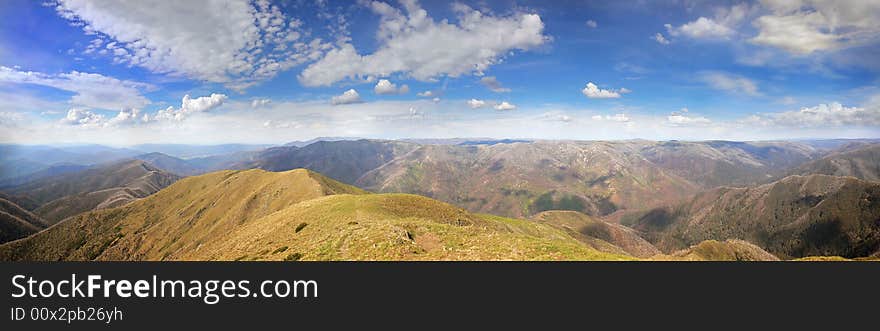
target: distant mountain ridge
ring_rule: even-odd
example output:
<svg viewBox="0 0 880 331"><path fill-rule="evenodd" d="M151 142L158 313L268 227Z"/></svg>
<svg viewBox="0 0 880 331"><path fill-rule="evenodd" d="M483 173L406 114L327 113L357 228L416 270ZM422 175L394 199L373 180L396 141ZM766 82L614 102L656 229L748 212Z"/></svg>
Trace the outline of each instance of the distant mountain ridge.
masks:
<svg viewBox="0 0 880 331"><path fill-rule="evenodd" d="M812 174L820 174L836 176L850 176L865 180L874 181L880 181L880 144L874 144L864 145L861 144L847 148L843 151L833 153L822 158L802 165L789 172L792 174L807 175Z"/></svg>
<svg viewBox="0 0 880 331"><path fill-rule="evenodd" d="M177 180L179 176L161 170L141 160L131 160L90 168L78 172L66 173L41 179L6 189L7 194L26 197L34 201L38 206L34 212L53 224L67 217L92 209L115 207L156 192Z"/></svg>
<svg viewBox="0 0 880 331"><path fill-rule="evenodd" d="M755 187L742 188L722 187L698 194L691 200L683 203L630 214L623 217L620 223L630 226L660 249L667 252L685 248L705 240L742 239L757 245L782 258L802 257L813 255L832 255L850 258L870 256L880 251L880 183L866 181L850 177L839 177L823 175L790 176L775 182Z"/></svg>
<svg viewBox="0 0 880 331"><path fill-rule="evenodd" d="M359 177L365 173L415 149L418 145L404 142L360 139L362 140L318 141L302 147L291 146L275 147L267 149L254 156L253 161L248 161L235 165L235 169L244 169L257 168L272 171L283 171L300 168L306 168L323 174L327 176L346 183L355 183Z"/></svg>

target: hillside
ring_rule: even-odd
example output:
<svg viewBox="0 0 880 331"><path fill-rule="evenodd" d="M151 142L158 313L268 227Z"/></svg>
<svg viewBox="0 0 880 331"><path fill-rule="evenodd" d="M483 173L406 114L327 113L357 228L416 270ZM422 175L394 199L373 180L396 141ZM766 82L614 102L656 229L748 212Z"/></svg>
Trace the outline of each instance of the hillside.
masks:
<svg viewBox="0 0 880 331"><path fill-rule="evenodd" d="M312 170L323 174L331 178L347 183L352 184L365 173L415 149L417 145L403 142L361 139L354 141L349 140L339 141L318 141L302 147L288 146L269 148L257 154L250 160L233 166L234 169L244 169L257 168L272 171L283 171L300 168Z"/></svg>
<svg viewBox="0 0 880 331"><path fill-rule="evenodd" d="M730 239L722 242L714 240L708 240L679 251L674 252L668 255L659 255L652 257L652 260L663 261L778 261L780 259L757 246L748 242L740 240Z"/></svg>
<svg viewBox="0 0 880 331"><path fill-rule="evenodd" d="M595 259L609 260L631 259L625 256L599 252L584 245L557 229L529 221L474 214L429 198L404 194L370 194L310 171L300 169L277 173L258 170L217 172L183 179L156 194L121 207L81 214L29 238L0 246L0 260L346 260L516 260Z"/></svg>
<svg viewBox="0 0 880 331"><path fill-rule="evenodd" d="M466 146L436 145L425 145L378 168L365 174L356 182L358 186L381 192L402 192L424 195L461 206L469 210L513 217L526 217L547 210L574 210L594 216L608 215L620 209L636 209L652 207L684 198L696 192L697 186L680 177L667 173L639 155L639 150L649 142L636 141L618 142L591 142L541 141L541 142Z"/></svg>
<svg viewBox="0 0 880 331"><path fill-rule="evenodd" d="M634 230L618 224L606 222L575 211L562 211L554 210L538 213L531 218L536 221L565 230L575 238L600 250L604 244L613 246L632 256L643 258L650 257L661 253L658 249L638 235Z"/></svg>
<svg viewBox="0 0 880 331"><path fill-rule="evenodd" d="M639 152L648 160L669 172L687 179L704 188L713 188L719 186L743 186L767 182L780 176L794 167L817 157L821 152L807 144L792 142L746 142L714 141L700 142L669 141L656 143L645 147Z"/></svg>
<svg viewBox="0 0 880 331"><path fill-rule="evenodd" d="M8 200L0 198L0 243L3 243L25 237L37 232L47 227L49 225L37 216L14 203Z"/></svg>
<svg viewBox="0 0 880 331"><path fill-rule="evenodd" d="M858 147L851 149L847 148L840 152L833 153L820 159L805 164L794 169L791 173L799 175L820 174L835 176L850 176L871 181L880 181L880 144L857 144Z"/></svg>
<svg viewBox="0 0 880 331"><path fill-rule="evenodd" d="M164 154L162 153L154 152L135 156L134 159L141 160L155 167L179 176L190 176L204 173L203 171L186 160Z"/></svg>
<svg viewBox="0 0 880 331"><path fill-rule="evenodd" d="M9 195L28 198L38 205L34 212L50 223L53 224L67 217L92 209L114 207L154 193L176 181L179 177L154 167L140 160L133 160L96 167L80 171L49 177L7 189Z"/></svg>
<svg viewBox="0 0 880 331"><path fill-rule="evenodd" d="M755 244L781 258L802 257L812 255L836 255L849 258L866 256L876 253L880 247L880 183L865 181L850 177L837 177L821 175L791 176L772 183L750 188L737 188L723 187L699 194L690 201L680 204L627 215L622 218L621 222L634 228L647 240L665 252L679 250L706 240L742 239Z"/></svg>

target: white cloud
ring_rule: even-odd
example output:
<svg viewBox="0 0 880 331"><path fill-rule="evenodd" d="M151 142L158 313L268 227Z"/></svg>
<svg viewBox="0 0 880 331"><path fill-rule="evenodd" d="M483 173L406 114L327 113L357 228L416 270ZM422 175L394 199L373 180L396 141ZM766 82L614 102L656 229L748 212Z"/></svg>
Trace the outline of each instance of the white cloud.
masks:
<svg viewBox="0 0 880 331"><path fill-rule="evenodd" d="M485 101L477 99L471 99L467 101L468 106L473 109L485 107L487 103Z"/></svg>
<svg viewBox="0 0 880 331"><path fill-rule="evenodd" d="M434 97L432 100L432 102L437 103L441 101L442 100L438 97Z"/></svg>
<svg viewBox="0 0 880 331"><path fill-rule="evenodd" d="M346 91L341 95L332 97L331 104L336 105L340 105L358 103L362 102L358 93L355 89L350 89Z"/></svg>
<svg viewBox="0 0 880 331"><path fill-rule="evenodd" d="M296 121L286 121L272 120L268 120L263 123L263 127L267 128L280 129L301 128L302 124Z"/></svg>
<svg viewBox="0 0 880 331"><path fill-rule="evenodd" d="M507 102L508 101L504 101L500 103L495 105L493 109L501 111L513 110L517 108L516 106Z"/></svg>
<svg viewBox="0 0 880 331"><path fill-rule="evenodd" d="M594 115L590 118L595 121L610 121L623 123L627 123L631 122L631 118L625 114L623 113L616 113L618 114L610 115L604 115L606 116L598 115Z"/></svg>
<svg viewBox="0 0 880 331"><path fill-rule="evenodd" d="M193 99L189 95L185 95L182 100L182 104L180 110L187 113L204 112L215 108L223 104L228 98L226 95L222 94L213 93L209 96L201 97Z"/></svg>
<svg viewBox="0 0 880 331"><path fill-rule="evenodd" d="M622 88L616 91L614 90L601 89L595 84L589 81L586 86L582 91L583 94L589 98L601 99L610 98L620 98L622 94L630 93L631 91L625 88Z"/></svg>
<svg viewBox="0 0 880 331"><path fill-rule="evenodd" d="M60 120L60 123L65 124L71 125L94 126L98 126L103 125L104 120L104 116L100 114L97 114L87 109L79 108L70 108L66 116Z"/></svg>
<svg viewBox="0 0 880 331"><path fill-rule="evenodd" d="M811 53L818 50L833 49L839 47L837 38L833 34L820 31L819 27L825 24L825 18L818 12L781 16L762 16L754 22L760 33L749 41L756 44L772 46L783 49L791 53L802 55Z"/></svg>
<svg viewBox="0 0 880 331"><path fill-rule="evenodd" d="M591 28L597 28L598 26L597 22L593 20L589 20L587 21L586 22L586 26L590 27Z"/></svg>
<svg viewBox="0 0 880 331"><path fill-rule="evenodd" d="M652 40L653 39L657 42L664 45L667 45L671 42L665 38L661 33L657 33L653 36Z"/></svg>
<svg viewBox="0 0 880 331"><path fill-rule="evenodd" d="M498 93L506 93L512 91L508 88L504 88L501 83L495 76L485 76L480 79L481 84L482 84L492 91Z"/></svg>
<svg viewBox="0 0 880 331"><path fill-rule="evenodd" d="M163 110L158 111L154 118L157 120L173 120L180 121L184 119L189 115L196 113L207 112L220 106L229 98L223 94L212 93L210 96L206 96L193 99L188 94L183 97L180 108L169 107Z"/></svg>
<svg viewBox="0 0 880 331"><path fill-rule="evenodd" d="M430 91L424 91L416 94L420 97L432 97L436 95L436 92L435 92L428 90Z"/></svg>
<svg viewBox="0 0 880 331"><path fill-rule="evenodd" d="M747 78L737 75L721 72L704 72L698 78L715 89L752 96L757 96L761 95L758 88L757 84L753 81Z"/></svg>
<svg viewBox="0 0 880 331"><path fill-rule="evenodd" d="M712 123L712 121L705 117L699 116L691 116L686 114L689 112L688 108L683 108L677 112L673 112L667 116L667 124L674 126L696 126L707 125Z"/></svg>
<svg viewBox="0 0 880 331"><path fill-rule="evenodd" d="M271 103L271 99L265 98L261 98L263 99L256 99L252 100L251 105L252 108L261 108L266 106L270 104Z"/></svg>
<svg viewBox="0 0 880 331"><path fill-rule="evenodd" d="M351 43L345 43L328 52L323 58L307 67L298 78L304 86L326 86L345 79L362 80L369 76L387 76L397 72L421 81L429 81L442 76L456 77L472 73L481 73L498 62L513 50L528 50L544 44L549 38L543 34L544 24L537 14L516 14L508 16L496 16L478 11L461 4L454 4L453 9L457 16L457 24L445 20L436 22L414 1L402 1L406 14L383 2L375 1L368 4L373 12L381 16L377 36L380 44L373 54L360 55Z"/></svg>
<svg viewBox="0 0 880 331"><path fill-rule="evenodd" d="M115 117L108 120L104 125L107 126L118 126L133 125L149 121L149 117L145 115L142 116L139 109L132 108L130 109L124 109L119 112Z"/></svg>
<svg viewBox="0 0 880 331"><path fill-rule="evenodd" d="M743 121L748 124L754 124L766 126L801 127L813 128L818 127L863 126L880 126L880 105L871 103L863 107L847 107L837 102L828 104L820 104L816 106L800 108L800 110L754 115L747 118Z"/></svg>
<svg viewBox="0 0 880 331"><path fill-rule="evenodd" d="M730 36L734 33L734 30L720 24L711 19L703 17L699 17L696 21L690 22L678 27L673 27L669 24L666 24L667 32L672 36L685 36L697 39L708 38L726 38Z"/></svg>
<svg viewBox="0 0 880 331"><path fill-rule="evenodd" d="M152 90L156 88L149 84L123 80L92 73L86 73L75 71L53 75L38 72L22 71L0 65L0 82L19 84L30 84L46 86L75 93L69 102L76 106L105 109L140 108L151 102L141 94L141 90Z"/></svg>
<svg viewBox="0 0 880 331"><path fill-rule="evenodd" d="M56 121L27 120L19 123L15 130L0 131L0 141L31 144L72 143L110 143L116 145L144 143L176 143L212 144L236 142L277 144L293 140L305 140L322 136L353 136L371 138L387 138L518 137L531 139L613 140L617 139L688 140L762 140L812 138L841 138L878 137L877 112L879 99L854 107L844 107L854 114L846 127L819 124L814 127L775 124L771 113L757 116L767 124L733 120L725 121L712 119L712 123L703 125L671 125L666 114L611 112L607 115L556 105L529 107L528 111L511 111L493 114L473 110L464 102L433 103L430 99L402 100L382 100L345 106L334 106L322 99L307 101L274 101L263 111L252 111L249 101L224 103L223 110L189 117L184 121L154 121L137 125L102 126L98 129L77 125L61 125ZM591 123L589 130L578 124L578 113ZM571 116L571 122L565 122L563 115ZM681 116L698 117L682 112ZM105 114L105 120L114 117ZM218 128L222 128L222 134L217 134Z"/></svg>
<svg viewBox="0 0 880 331"><path fill-rule="evenodd" d="M101 0L58 0L54 7L60 16L79 26L87 33L98 36L83 53L94 53L105 40L110 42L97 53L112 54L115 62L143 67L154 72L187 77L205 81L225 83L232 88L241 89L271 77L291 67L320 57L330 46L317 39L310 41L302 40L301 22L287 17L274 5L265 0L191 1L123 1Z"/></svg>
<svg viewBox="0 0 880 331"><path fill-rule="evenodd" d="M671 24L665 24L666 29L669 34L674 37L682 36L697 39L727 39L736 34L736 28L749 14L752 9L748 4L740 4L727 8L719 8L716 12L713 18L702 17L674 28Z"/></svg>
<svg viewBox="0 0 880 331"><path fill-rule="evenodd" d="M844 1L822 0L775 0L761 2L772 13L760 17L752 23L758 30L758 35L749 40L753 43L779 48L796 55L805 55L818 51L833 50L860 45L880 39L880 1Z"/></svg>
<svg viewBox="0 0 880 331"><path fill-rule="evenodd" d="M395 84L386 79L380 79L374 88L374 92L379 95L398 94L405 94L409 92L409 88L408 85L403 85L399 87Z"/></svg>

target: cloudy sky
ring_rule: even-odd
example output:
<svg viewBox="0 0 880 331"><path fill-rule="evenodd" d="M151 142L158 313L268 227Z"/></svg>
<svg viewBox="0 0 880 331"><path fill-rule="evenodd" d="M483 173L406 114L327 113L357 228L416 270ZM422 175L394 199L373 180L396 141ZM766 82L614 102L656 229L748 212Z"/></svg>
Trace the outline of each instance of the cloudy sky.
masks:
<svg viewBox="0 0 880 331"><path fill-rule="evenodd" d="M481 137L567 139L731 139L735 140L880 137L880 0L652 1L462 1L287 1L277 3L261 0L152 1L80 0L49 1L7 0L0 2L0 142L31 143L95 143L118 145L145 143L278 143L324 136L383 138Z"/></svg>

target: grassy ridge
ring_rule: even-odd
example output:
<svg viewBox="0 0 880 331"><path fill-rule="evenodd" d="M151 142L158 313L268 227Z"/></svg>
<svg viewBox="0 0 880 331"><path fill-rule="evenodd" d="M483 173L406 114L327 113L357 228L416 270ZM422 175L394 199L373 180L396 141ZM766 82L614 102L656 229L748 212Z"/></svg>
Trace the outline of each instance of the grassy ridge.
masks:
<svg viewBox="0 0 880 331"><path fill-rule="evenodd" d="M184 179L149 197L118 208L88 212L71 218L32 237L0 246L0 260L379 260L628 260L627 256L600 252L584 245L558 229L528 221L475 214L429 198L405 194L371 194L306 170L300 169L279 173L258 170L218 172Z"/></svg>

